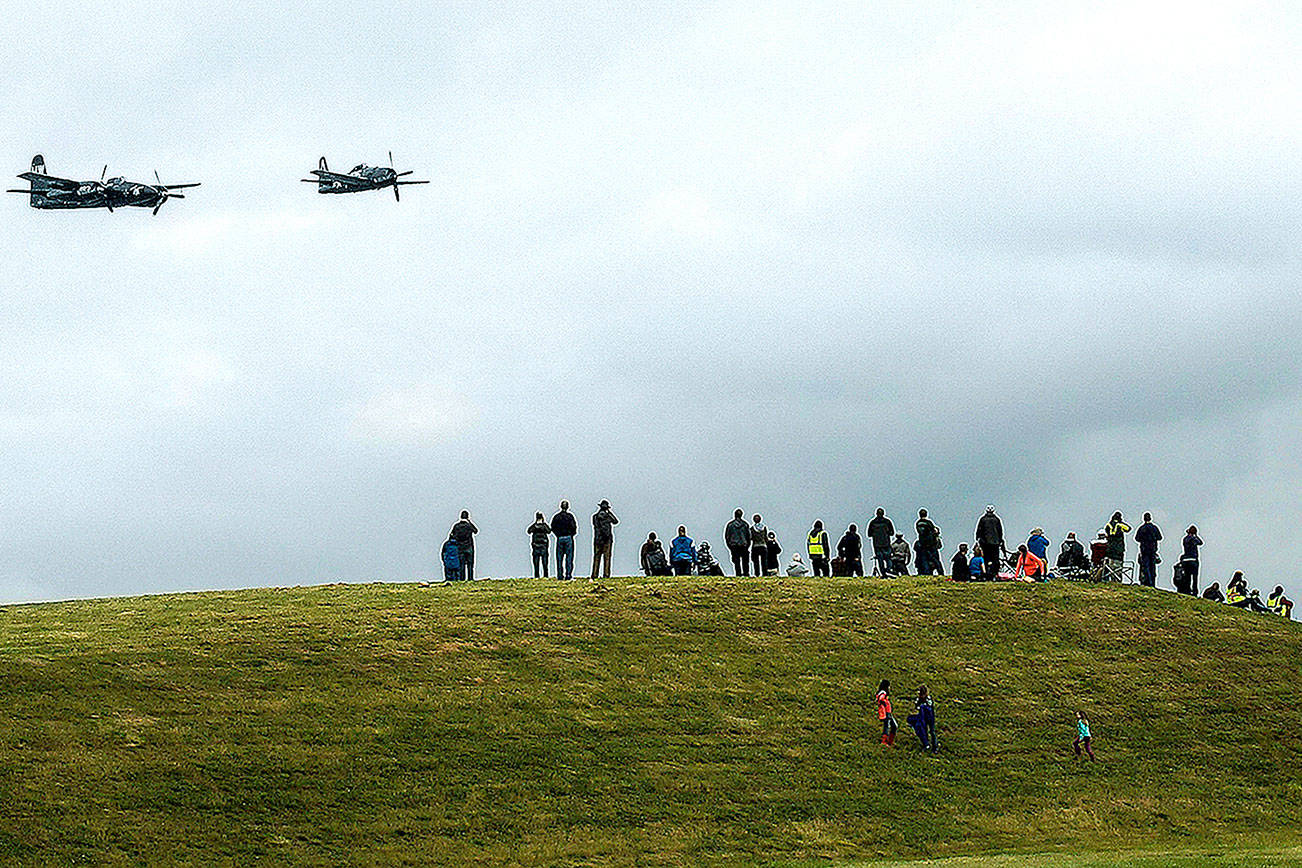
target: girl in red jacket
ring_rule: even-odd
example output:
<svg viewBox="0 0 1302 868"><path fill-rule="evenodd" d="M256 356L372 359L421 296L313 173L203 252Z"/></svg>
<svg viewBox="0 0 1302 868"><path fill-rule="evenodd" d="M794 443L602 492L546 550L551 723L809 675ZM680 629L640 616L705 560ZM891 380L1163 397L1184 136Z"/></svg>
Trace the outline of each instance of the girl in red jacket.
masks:
<svg viewBox="0 0 1302 868"><path fill-rule="evenodd" d="M892 713L892 708L889 696L889 690L890 684L889 680L882 680L876 698L878 717L882 724L881 745L893 745L898 728L897 723Z"/></svg>

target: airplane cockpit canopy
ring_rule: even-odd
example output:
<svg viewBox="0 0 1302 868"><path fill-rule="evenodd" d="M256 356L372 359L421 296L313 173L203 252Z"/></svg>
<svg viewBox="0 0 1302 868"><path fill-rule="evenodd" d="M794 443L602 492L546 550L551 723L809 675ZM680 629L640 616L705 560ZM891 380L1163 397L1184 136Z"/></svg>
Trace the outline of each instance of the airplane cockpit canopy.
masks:
<svg viewBox="0 0 1302 868"><path fill-rule="evenodd" d="M359 164L353 168L350 172L350 174L356 174L361 172L368 168L366 164Z"/></svg>

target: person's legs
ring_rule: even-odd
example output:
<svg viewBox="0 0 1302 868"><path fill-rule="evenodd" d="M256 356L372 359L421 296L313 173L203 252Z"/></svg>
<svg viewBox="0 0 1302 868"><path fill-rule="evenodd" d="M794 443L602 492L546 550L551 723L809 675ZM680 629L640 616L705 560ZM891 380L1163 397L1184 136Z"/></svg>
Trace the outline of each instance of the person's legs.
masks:
<svg viewBox="0 0 1302 868"><path fill-rule="evenodd" d="M1094 762L1095 756L1091 744L1091 737L1087 736L1083 740L1084 749L1090 760Z"/></svg>
<svg viewBox="0 0 1302 868"><path fill-rule="evenodd" d="M1189 561L1187 567L1186 572L1189 589L1189 593L1194 596L1198 596L1198 581L1199 561Z"/></svg>
<svg viewBox="0 0 1302 868"><path fill-rule="evenodd" d="M1074 740L1073 745L1074 755L1077 757L1081 757L1081 752L1082 740L1079 736Z"/></svg>
<svg viewBox="0 0 1302 868"><path fill-rule="evenodd" d="M1139 580L1141 585L1148 587L1154 587L1156 578L1156 556L1148 554L1141 554L1139 561Z"/></svg>
<svg viewBox="0 0 1302 868"><path fill-rule="evenodd" d="M748 549L737 546L730 546L729 549L735 576L749 576L749 566Z"/></svg>
<svg viewBox="0 0 1302 868"><path fill-rule="evenodd" d="M474 580L474 549L461 549L460 554L463 578L468 581Z"/></svg>
<svg viewBox="0 0 1302 868"><path fill-rule="evenodd" d="M889 549L874 548L874 557L878 573L882 577L888 577L891 573L892 557Z"/></svg>
<svg viewBox="0 0 1302 868"><path fill-rule="evenodd" d="M813 570L815 576L830 576L830 572L829 563L826 557L820 556L811 556L811 563Z"/></svg>
<svg viewBox="0 0 1302 868"><path fill-rule="evenodd" d="M691 561L675 561L673 564L673 569L674 575L682 576L683 575L691 575Z"/></svg>
<svg viewBox="0 0 1302 868"><path fill-rule="evenodd" d="M613 554L613 541L609 541L604 545L603 556L604 561L603 568L603 578L609 578L611 573L611 565Z"/></svg>
<svg viewBox="0 0 1302 868"><path fill-rule="evenodd" d="M570 536L562 536L557 538L556 554L557 574L558 579L572 580L573 576L574 550L574 538Z"/></svg>
<svg viewBox="0 0 1302 868"><path fill-rule="evenodd" d="M545 555L536 548L532 550L532 561L533 575L535 579L540 577L543 569L545 569Z"/></svg>
<svg viewBox="0 0 1302 868"><path fill-rule="evenodd" d="M982 543L980 546L984 563L984 578L989 581L993 581L997 578L1002 557L1001 549L998 545Z"/></svg>
<svg viewBox="0 0 1302 868"><path fill-rule="evenodd" d="M851 576L860 577L864 576L863 564L861 558L851 558L849 562L849 571Z"/></svg>
<svg viewBox="0 0 1302 868"><path fill-rule="evenodd" d="M756 548L751 549L751 557L754 575L758 577L764 575L763 560L766 549Z"/></svg>

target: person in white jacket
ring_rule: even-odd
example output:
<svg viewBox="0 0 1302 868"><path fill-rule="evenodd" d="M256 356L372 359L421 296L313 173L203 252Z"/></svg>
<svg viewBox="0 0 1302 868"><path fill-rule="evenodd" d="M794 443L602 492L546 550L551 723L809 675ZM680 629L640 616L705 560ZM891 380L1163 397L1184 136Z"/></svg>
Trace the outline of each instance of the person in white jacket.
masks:
<svg viewBox="0 0 1302 868"><path fill-rule="evenodd" d="M786 568L787 576L803 576L808 575L809 569L803 561L799 552L793 554L792 560Z"/></svg>

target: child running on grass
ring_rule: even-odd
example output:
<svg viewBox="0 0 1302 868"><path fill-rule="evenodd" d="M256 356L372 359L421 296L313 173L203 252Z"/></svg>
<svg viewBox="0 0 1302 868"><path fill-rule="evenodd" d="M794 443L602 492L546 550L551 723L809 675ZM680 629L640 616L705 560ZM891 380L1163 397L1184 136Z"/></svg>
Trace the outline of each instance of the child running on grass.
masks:
<svg viewBox="0 0 1302 868"><path fill-rule="evenodd" d="M892 712L892 708L889 696L889 690L890 684L889 680L881 680L876 698L878 717L882 724L881 745L893 745L898 727Z"/></svg>
<svg viewBox="0 0 1302 868"><path fill-rule="evenodd" d="M1082 745L1090 761L1095 761L1095 756L1091 744L1091 733L1088 719L1083 712L1078 710L1076 714L1077 722L1077 737L1073 743L1074 754L1078 757L1082 755Z"/></svg>

